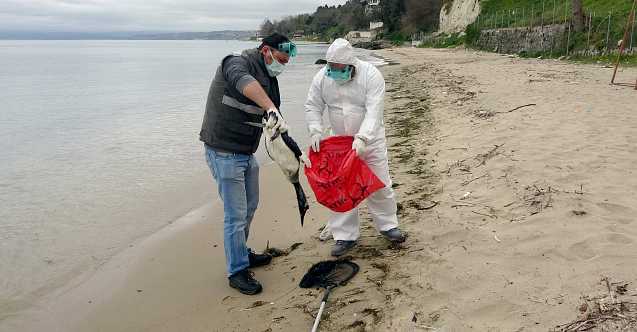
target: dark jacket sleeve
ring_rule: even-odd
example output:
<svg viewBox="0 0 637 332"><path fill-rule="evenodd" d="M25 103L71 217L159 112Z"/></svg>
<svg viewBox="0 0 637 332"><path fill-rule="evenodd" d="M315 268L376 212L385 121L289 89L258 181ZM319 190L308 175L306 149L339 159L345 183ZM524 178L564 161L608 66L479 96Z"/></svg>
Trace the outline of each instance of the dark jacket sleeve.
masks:
<svg viewBox="0 0 637 332"><path fill-rule="evenodd" d="M257 80L250 74L250 65L247 60L240 56L231 56L226 59L223 64L223 74L225 79L228 84L236 89L240 93L242 93L245 87L252 82Z"/></svg>

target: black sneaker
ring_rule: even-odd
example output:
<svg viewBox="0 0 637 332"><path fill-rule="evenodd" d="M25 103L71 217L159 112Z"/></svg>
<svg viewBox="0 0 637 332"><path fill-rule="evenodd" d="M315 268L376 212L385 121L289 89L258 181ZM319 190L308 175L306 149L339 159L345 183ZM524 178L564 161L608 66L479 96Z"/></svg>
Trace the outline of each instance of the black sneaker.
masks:
<svg viewBox="0 0 637 332"><path fill-rule="evenodd" d="M405 242L406 238L406 234L401 231L397 228L393 228L393 229L386 231L379 232L386 238L386 239L394 243L401 243Z"/></svg>
<svg viewBox="0 0 637 332"><path fill-rule="evenodd" d="M343 255L356 246L357 241L337 240L335 245L332 247L331 254L333 256L338 257Z"/></svg>
<svg viewBox="0 0 637 332"><path fill-rule="evenodd" d="M248 257L249 255L249 267L252 268L264 266L269 264L272 260L272 256L266 253L262 254L257 254L250 251Z"/></svg>
<svg viewBox="0 0 637 332"><path fill-rule="evenodd" d="M237 289L240 292L247 295L254 295L260 293L262 290L262 286L258 281L253 278L252 272L247 269L245 269L234 274L228 278L230 287Z"/></svg>

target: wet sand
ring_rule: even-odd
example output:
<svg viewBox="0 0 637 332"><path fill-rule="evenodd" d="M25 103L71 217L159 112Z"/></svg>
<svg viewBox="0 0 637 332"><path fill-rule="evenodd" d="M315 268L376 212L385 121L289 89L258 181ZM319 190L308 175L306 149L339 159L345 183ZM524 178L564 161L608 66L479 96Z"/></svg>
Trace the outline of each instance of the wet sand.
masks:
<svg viewBox="0 0 637 332"><path fill-rule="evenodd" d="M406 245L396 249L377 236L370 222L363 222L360 244L351 254L362 270L348 285L333 292L321 326L322 331L468 331L543 331L579 319L583 295L592 297L608 292L602 278L621 284L629 283L626 295L636 294L637 229L636 225L637 95L632 89L608 85L612 69L591 65L577 65L550 60L520 59L500 55L462 50L393 49L381 52L383 56L401 64L382 68L387 79L386 118L391 168L397 193L402 227L410 233ZM262 250L269 239L271 246L286 248L297 242L302 244L288 256L277 258L271 266L254 271L265 287L262 295L246 297L227 287L222 246L220 205L209 205L196 210L154 236L137 244L100 268L98 272L51 296L37 309L2 326L0 330L51 331L309 331L320 302L320 291L299 289L297 283L312 263L329 258L330 242L320 242L316 236L328 213L314 202L304 228L300 227L292 189L275 166L262 168L261 207L256 217L251 246ZM627 69L619 74L628 81L637 77L637 69Z"/></svg>

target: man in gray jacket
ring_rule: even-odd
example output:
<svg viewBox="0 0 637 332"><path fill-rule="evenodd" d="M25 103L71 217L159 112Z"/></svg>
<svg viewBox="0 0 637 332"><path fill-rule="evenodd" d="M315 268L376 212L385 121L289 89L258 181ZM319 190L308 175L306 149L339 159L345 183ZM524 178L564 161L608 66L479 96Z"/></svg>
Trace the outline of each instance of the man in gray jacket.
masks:
<svg viewBox="0 0 637 332"><path fill-rule="evenodd" d="M218 191L224 205L224 246L230 286L237 289L242 293L252 295L262 292L262 286L253 277L249 268L270 264L271 259L270 255L253 253L246 245L252 220L259 202L259 167L253 154L257 150L263 129L255 124L260 124L266 112L270 114L265 126L284 133L288 128L279 111L281 100L276 76L282 73L290 58L296 56L296 46L286 37L276 33L263 39L262 43L258 48L246 50L240 55L230 55L224 58L218 68L210 88L200 136L200 140L204 143L206 160L218 187Z"/></svg>

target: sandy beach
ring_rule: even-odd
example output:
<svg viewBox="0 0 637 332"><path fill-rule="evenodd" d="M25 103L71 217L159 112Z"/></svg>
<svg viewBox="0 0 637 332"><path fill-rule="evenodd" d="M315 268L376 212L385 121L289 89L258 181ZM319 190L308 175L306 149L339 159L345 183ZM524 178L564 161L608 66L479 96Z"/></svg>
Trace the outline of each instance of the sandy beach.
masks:
<svg viewBox="0 0 637 332"><path fill-rule="evenodd" d="M350 257L361 266L361 272L347 285L333 292L321 325L321 331L544 331L581 319L584 299L602 296L622 285L615 297L637 295L637 199L637 92L626 87L608 85L613 70L599 65L580 65L552 60L526 59L460 49L440 50L399 48L382 51L381 56L400 64L382 67L387 83L385 120L387 128L390 166L398 198L401 223L410 236L404 246L396 249L377 236L367 216L362 224L362 238ZM83 276L47 298L36 308L3 321L0 331L303 331L310 330L323 291L299 289L298 281L313 263L329 258L330 241L322 242L316 238L329 213L313 201L304 228L300 227L292 189L274 165L262 166L260 207L254 223L250 245L257 251L269 246L283 249L294 247L287 256L275 258L271 266L254 270L265 289L259 296L244 296L226 286L220 204L212 203L194 211L149 238L139 241L91 274ZM637 78L637 69L622 69L619 77L626 82Z"/></svg>

